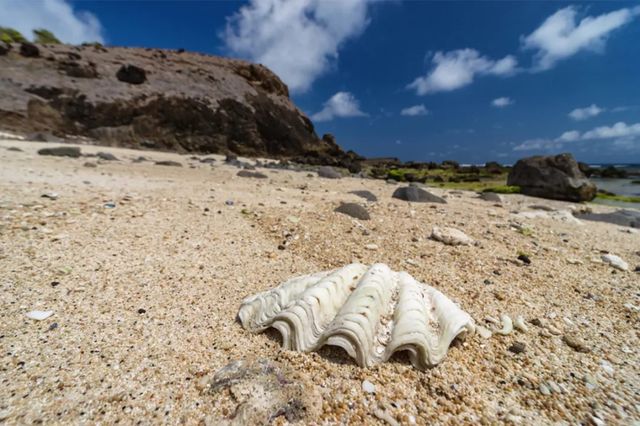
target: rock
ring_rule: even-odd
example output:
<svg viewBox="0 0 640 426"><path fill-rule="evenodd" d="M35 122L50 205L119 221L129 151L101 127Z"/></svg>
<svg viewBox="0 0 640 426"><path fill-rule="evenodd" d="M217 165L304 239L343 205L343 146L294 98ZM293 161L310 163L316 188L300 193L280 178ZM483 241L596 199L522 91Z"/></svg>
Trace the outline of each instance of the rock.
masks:
<svg viewBox="0 0 640 426"><path fill-rule="evenodd" d="M447 245L455 246L460 245L472 245L475 241L469 237L463 232L457 229L448 227L442 228L437 227L433 227L433 229L430 238L437 241L441 242Z"/></svg>
<svg viewBox="0 0 640 426"><path fill-rule="evenodd" d="M401 187L396 189L392 195L393 198L395 198L406 201L413 202L446 203L446 200L427 191L421 188L411 186Z"/></svg>
<svg viewBox="0 0 640 426"><path fill-rule="evenodd" d="M628 271L629 267L627 263L618 256L613 254L605 254L601 256L601 258L604 262L619 270L624 271Z"/></svg>
<svg viewBox="0 0 640 426"><path fill-rule="evenodd" d="M235 409L230 410L232 414L232 424L243 425L251 425L279 423L276 419L282 415L289 423L310 423L318 419L322 406L322 398L316 386L309 381L305 380L294 371L274 361L266 359L259 359L254 361L250 360L235 361L227 365L216 373L209 385L209 394L218 399L217 403L222 404L229 401L227 393L231 395Z"/></svg>
<svg viewBox="0 0 640 426"><path fill-rule="evenodd" d="M521 342L514 342L508 349L510 350L509 351L515 354L519 354L525 352L526 348L526 347L525 343Z"/></svg>
<svg viewBox="0 0 640 426"><path fill-rule="evenodd" d="M81 156L81 152L80 148L76 147L68 146L59 146L61 147L44 148L37 151L39 155L58 156L75 158L79 158Z"/></svg>
<svg viewBox="0 0 640 426"><path fill-rule="evenodd" d="M574 336L566 333L563 337L563 341L571 348L578 352L587 353L591 351L591 348L586 345L583 341L578 338Z"/></svg>
<svg viewBox="0 0 640 426"><path fill-rule="evenodd" d="M103 160L110 161L118 161L118 158L114 155L110 153L106 152L99 152L95 155L99 158Z"/></svg>
<svg viewBox="0 0 640 426"><path fill-rule="evenodd" d="M367 393L375 393L376 389L374 384L367 380L364 380L362 383L362 389Z"/></svg>
<svg viewBox="0 0 640 426"><path fill-rule="evenodd" d="M324 166L319 168L317 172L320 177L332 179L338 179L342 177L342 175L333 168L329 166Z"/></svg>
<svg viewBox="0 0 640 426"><path fill-rule="evenodd" d="M201 163L210 164L214 163L216 161L215 158L207 157L199 160Z"/></svg>
<svg viewBox="0 0 640 426"><path fill-rule="evenodd" d="M357 219L365 220L369 220L370 216L366 208L358 204L354 203L341 203L339 207L338 207L333 211L340 213L353 217Z"/></svg>
<svg viewBox="0 0 640 426"><path fill-rule="evenodd" d="M479 198L483 200L495 203L498 203L502 204L503 200L502 196L496 193L490 192L483 192L479 194Z"/></svg>
<svg viewBox="0 0 640 426"><path fill-rule="evenodd" d="M59 195L57 193L53 192L48 192L41 195L42 198L47 198L53 200L54 200L58 199Z"/></svg>
<svg viewBox="0 0 640 426"><path fill-rule="evenodd" d="M370 243L372 244L367 244L365 245L365 249L373 251L378 250L378 245L376 244Z"/></svg>
<svg viewBox="0 0 640 426"><path fill-rule="evenodd" d="M18 152L23 152L23 150L17 147L9 147L8 146L7 151Z"/></svg>
<svg viewBox="0 0 640 426"><path fill-rule="evenodd" d="M569 201L590 201L595 197L597 190L596 186L588 180L580 170L576 161L570 153L553 156L535 156L518 160L508 175L507 185L520 187L521 193L532 196Z"/></svg>
<svg viewBox="0 0 640 426"><path fill-rule="evenodd" d="M20 46L20 54L25 57L39 57L40 55L40 49L34 44L27 42L23 42Z"/></svg>
<svg viewBox="0 0 640 426"><path fill-rule="evenodd" d="M89 161L83 164L84 167L91 168L96 168L97 166L97 164L93 162L89 162Z"/></svg>
<svg viewBox="0 0 640 426"><path fill-rule="evenodd" d="M98 78L99 76L98 72L96 68L96 64L90 63L85 64L74 61L64 61L59 64L59 69L64 72L67 76L77 78Z"/></svg>
<svg viewBox="0 0 640 426"><path fill-rule="evenodd" d="M136 85L143 84L146 80L146 71L143 69L134 65L128 64L126 65L122 65L116 74L116 78L120 81Z"/></svg>
<svg viewBox="0 0 640 426"><path fill-rule="evenodd" d="M548 387L544 384L540 384L539 386L539 390L541 394L547 396L551 395L551 392Z"/></svg>
<svg viewBox="0 0 640 426"><path fill-rule="evenodd" d="M287 87L277 75L265 67L244 61L191 52L176 55L175 51L154 49L151 53L143 49L126 47L84 47L79 56L77 46L61 45L37 45L41 57L56 58L52 61L26 60L18 55L1 56L2 100L0 128L8 128L24 134L47 131L56 134L91 137L99 144L132 148L143 148L184 153L215 154L235 153L242 156L292 159L309 165L342 167L356 173L361 159L356 153L343 151L333 137L319 138L310 119L289 99ZM144 68L145 79L133 68L129 64ZM125 80L122 84L116 79L118 75ZM278 163L280 169L290 166Z"/></svg>
<svg viewBox="0 0 640 426"><path fill-rule="evenodd" d="M31 319L38 320L36 321L41 321L46 319L53 315L54 311L43 311L35 310L27 313L26 316Z"/></svg>
<svg viewBox="0 0 640 426"><path fill-rule="evenodd" d="M237 174L237 176L242 177L253 178L262 179L266 179L269 177L268 176L260 172L256 172L248 170L240 170Z"/></svg>
<svg viewBox="0 0 640 426"><path fill-rule="evenodd" d="M608 213L591 213L593 212L579 213L575 214L578 218L591 221L605 222L621 226L636 228L640 228L640 211L628 209L621 209Z"/></svg>
<svg viewBox="0 0 640 426"><path fill-rule="evenodd" d="M531 261L528 255L526 254L522 254L522 253L518 255L517 259L521 261L526 264L531 264Z"/></svg>
<svg viewBox="0 0 640 426"><path fill-rule="evenodd" d="M371 192L367 190L356 190L354 191L350 191L349 193L356 195L367 200L367 201L374 202L378 201L377 196Z"/></svg>
<svg viewBox="0 0 640 426"><path fill-rule="evenodd" d="M11 49L11 45L4 42L0 41L0 56L4 56L8 54Z"/></svg>
<svg viewBox="0 0 640 426"><path fill-rule="evenodd" d="M176 167L180 167L184 166L180 163L176 161L168 160L164 160L162 161L157 161L156 160L155 165L169 166Z"/></svg>

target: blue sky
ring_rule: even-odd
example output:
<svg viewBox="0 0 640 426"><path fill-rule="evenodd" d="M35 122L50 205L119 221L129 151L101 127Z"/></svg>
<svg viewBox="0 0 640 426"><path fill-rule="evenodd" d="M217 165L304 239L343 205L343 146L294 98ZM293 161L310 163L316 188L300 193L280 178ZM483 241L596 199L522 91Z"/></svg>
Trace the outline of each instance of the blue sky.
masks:
<svg viewBox="0 0 640 426"><path fill-rule="evenodd" d="M455 2L352 0L151 1L0 0L0 25L11 25L25 32L37 25L50 28L65 41L101 40L110 45L179 48L248 59L268 65L290 86L295 103L313 119L318 133L332 132L342 146L368 156L397 156L404 160L433 161L453 159L470 164L493 160L508 163L527 155L570 151L580 160L591 162L640 162L640 2Z"/></svg>

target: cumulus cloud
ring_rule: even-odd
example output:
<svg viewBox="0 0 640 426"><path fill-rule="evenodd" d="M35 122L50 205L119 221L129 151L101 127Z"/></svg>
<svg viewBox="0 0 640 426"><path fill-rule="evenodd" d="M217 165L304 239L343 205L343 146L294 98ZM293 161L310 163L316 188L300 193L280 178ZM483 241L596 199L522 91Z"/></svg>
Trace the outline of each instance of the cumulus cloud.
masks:
<svg viewBox="0 0 640 426"><path fill-rule="evenodd" d="M312 115L311 119L318 121L329 121L335 118L358 117L367 116L367 114L361 111L358 100L350 92L338 92L325 102L322 110Z"/></svg>
<svg viewBox="0 0 640 426"><path fill-rule="evenodd" d="M506 107L515 103L516 102L512 99L508 97L500 97L493 100L492 103L493 106L498 108L502 108Z"/></svg>
<svg viewBox="0 0 640 426"><path fill-rule="evenodd" d="M602 51L610 34L615 30L627 24L640 14L640 7L625 8L596 16L588 16L577 22L578 9L574 5L559 10L548 18L531 34L521 39L523 48L537 51L534 58L534 70L540 71L550 69L559 61L572 56L583 50Z"/></svg>
<svg viewBox="0 0 640 426"><path fill-rule="evenodd" d="M557 138L553 139L531 139L523 142L513 148L515 151L536 150L549 150L562 148L566 143L595 140L613 140L613 146L631 148L640 148L640 123L631 124L629 125L624 122L618 122L610 126L601 126L582 133L576 130L567 131Z"/></svg>
<svg viewBox="0 0 640 426"><path fill-rule="evenodd" d="M231 53L265 65L274 71L290 88L293 92L303 92L309 89L314 81L321 75L329 70L338 57L338 52L344 42L361 34L369 23L368 10L373 0L343 0L337 1L315 0L251 0L248 5L241 7L239 11L227 19L227 26L220 36Z"/></svg>
<svg viewBox="0 0 640 426"><path fill-rule="evenodd" d="M422 116L427 115L430 113L429 112L423 104L419 104L421 105L416 105L402 109L401 111L401 115L406 116Z"/></svg>
<svg viewBox="0 0 640 426"><path fill-rule="evenodd" d="M425 76L417 77L408 87L415 90L418 95L423 95L431 93L454 90L465 86L473 82L475 77L485 75L508 76L516 72L517 60L510 55L498 60L494 60L482 55L475 49L466 48L447 52L436 52L432 59L432 67Z"/></svg>
<svg viewBox="0 0 640 426"><path fill-rule="evenodd" d="M44 0L36 2L21 0L0 0L0 26L12 27L19 31L26 37L31 37L32 30L40 28L47 29L63 42L73 44L79 44L83 42L104 42L103 29L96 16L86 11L74 10L70 3L64 0Z"/></svg>
<svg viewBox="0 0 640 426"><path fill-rule="evenodd" d="M573 119L577 121L581 121L590 118L594 117L605 111L603 108L599 108L597 105L593 104L589 106L584 108L577 108L571 111L568 115Z"/></svg>

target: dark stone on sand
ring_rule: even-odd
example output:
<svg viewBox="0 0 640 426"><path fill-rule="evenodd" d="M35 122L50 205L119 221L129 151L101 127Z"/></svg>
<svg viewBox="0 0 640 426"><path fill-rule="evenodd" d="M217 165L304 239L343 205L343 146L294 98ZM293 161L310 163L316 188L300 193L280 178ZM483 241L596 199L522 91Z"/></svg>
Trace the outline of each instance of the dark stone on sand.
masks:
<svg viewBox="0 0 640 426"><path fill-rule="evenodd" d="M329 166L324 166L319 168L317 172L320 177L332 179L338 179L342 177L342 175L333 168Z"/></svg>
<svg viewBox="0 0 640 426"><path fill-rule="evenodd" d="M59 147L45 148L38 150L38 155L58 156L65 157L78 158L81 156L81 152L80 148L76 147L68 146L63 146Z"/></svg>
<svg viewBox="0 0 640 426"><path fill-rule="evenodd" d="M620 209L610 213L576 213L574 214L577 218L585 220L603 222L609 223L621 226L636 228L640 228L640 211L627 209Z"/></svg>
<svg viewBox="0 0 640 426"><path fill-rule="evenodd" d="M214 158L206 157L208 158L203 158L199 160L202 163L214 163L216 160Z"/></svg>
<svg viewBox="0 0 640 426"><path fill-rule="evenodd" d="M95 155L99 158L103 160L110 161L118 161L118 158L114 155L110 153L106 152L99 152Z"/></svg>
<svg viewBox="0 0 640 426"><path fill-rule="evenodd" d="M340 203L342 204L333 211L344 214L352 217L363 220L369 220L370 216L367 210L362 206L358 204L354 203Z"/></svg>
<svg viewBox="0 0 640 426"><path fill-rule="evenodd" d="M23 152L23 150L17 147L8 147L7 149L8 151L19 152Z"/></svg>
<svg viewBox="0 0 640 426"><path fill-rule="evenodd" d="M350 191L350 193L358 196L367 200L367 201L374 202L378 200L376 195L371 192L367 190L356 190L354 191Z"/></svg>
<svg viewBox="0 0 640 426"><path fill-rule="evenodd" d="M525 343L521 342L515 342L509 347L509 351L515 354L519 354L525 352L526 348L526 347Z"/></svg>
<svg viewBox="0 0 640 426"><path fill-rule="evenodd" d="M144 83L146 80L146 71L143 69L134 65L129 64L125 65L122 65L120 69L117 71L116 76L119 81L125 82L131 84L138 85Z"/></svg>
<svg viewBox="0 0 640 426"><path fill-rule="evenodd" d="M155 165L168 166L178 167L182 167L182 164L178 162L170 160L165 160L161 161L157 161L156 160Z"/></svg>
<svg viewBox="0 0 640 426"><path fill-rule="evenodd" d="M396 189L391 197L402 200L412 202L439 203L446 204L446 200L427 191L421 188L413 186L409 186L405 187L401 187Z"/></svg>
<svg viewBox="0 0 640 426"><path fill-rule="evenodd" d="M525 254L521 254L519 255L518 255L517 259L521 261L526 264L531 264L531 261L529 257Z"/></svg>
<svg viewBox="0 0 640 426"><path fill-rule="evenodd" d="M268 176L260 172L252 171L248 170L244 169L246 170L240 170L237 174L237 176L241 177L252 178L262 179L266 179L269 177Z"/></svg>
<svg viewBox="0 0 640 426"><path fill-rule="evenodd" d="M503 201L502 197L499 194L491 192L483 192L479 194L479 198L483 200L495 203L502 203Z"/></svg>
<svg viewBox="0 0 640 426"><path fill-rule="evenodd" d="M538 197L576 202L592 200L596 196L597 188L582 172L573 156L568 153L552 156L535 156L518 160L508 175L507 185L519 187L522 194Z"/></svg>

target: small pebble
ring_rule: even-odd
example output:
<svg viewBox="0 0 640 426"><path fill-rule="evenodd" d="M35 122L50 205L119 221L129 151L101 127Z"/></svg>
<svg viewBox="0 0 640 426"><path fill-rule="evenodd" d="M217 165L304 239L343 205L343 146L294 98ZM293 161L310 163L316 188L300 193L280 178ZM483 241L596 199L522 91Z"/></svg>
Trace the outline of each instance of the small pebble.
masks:
<svg viewBox="0 0 640 426"><path fill-rule="evenodd" d="M104 204L104 208L111 209L115 208L116 206L116 204L112 202L109 202Z"/></svg>
<svg viewBox="0 0 640 426"><path fill-rule="evenodd" d="M141 308L137 310L138 314L142 314L146 313L146 310L143 308Z"/></svg>
<svg viewBox="0 0 640 426"><path fill-rule="evenodd" d="M378 245L374 244L368 244L364 246L367 250L371 250L373 251L378 250Z"/></svg>
<svg viewBox="0 0 640 426"><path fill-rule="evenodd" d="M566 344L577 352L586 353L590 352L591 350L583 341L578 338L574 336L566 333L563 337L563 340Z"/></svg>
<svg viewBox="0 0 640 426"><path fill-rule="evenodd" d="M229 206L233 206L234 205L234 201L232 200L227 200L226 199L225 204Z"/></svg>
<svg viewBox="0 0 640 426"><path fill-rule="evenodd" d="M53 192L49 192L41 195L42 198L47 198L52 200L56 200L59 196L57 193Z"/></svg>
<svg viewBox="0 0 640 426"><path fill-rule="evenodd" d="M526 347L525 343L521 342L515 342L508 348L510 352L514 353L515 354L519 354L525 352L526 348Z"/></svg>
<svg viewBox="0 0 640 426"><path fill-rule="evenodd" d="M521 254L516 258L526 264L531 264L531 260L530 259L527 255L523 254Z"/></svg>
<svg viewBox="0 0 640 426"><path fill-rule="evenodd" d="M369 381L368 380L364 380L362 383L362 388L365 392L370 393L375 393L375 385Z"/></svg>
<svg viewBox="0 0 640 426"><path fill-rule="evenodd" d="M551 391L548 388L548 387L543 384L540 384L539 389L540 393L546 396L547 396L551 395Z"/></svg>

